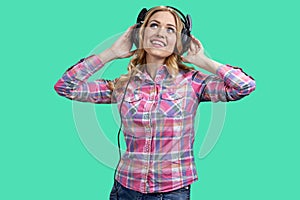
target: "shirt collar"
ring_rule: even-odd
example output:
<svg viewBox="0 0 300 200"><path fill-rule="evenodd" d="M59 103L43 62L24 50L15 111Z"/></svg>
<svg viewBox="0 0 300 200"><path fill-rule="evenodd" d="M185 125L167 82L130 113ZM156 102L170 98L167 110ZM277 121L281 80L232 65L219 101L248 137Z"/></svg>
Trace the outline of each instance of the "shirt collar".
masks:
<svg viewBox="0 0 300 200"><path fill-rule="evenodd" d="M158 68L156 76L154 82L158 83L164 80L170 74L166 65L165 63L164 65L162 65ZM138 66L139 71L135 74L135 77L142 80L153 82L152 78L150 76L146 71L145 67L140 67Z"/></svg>

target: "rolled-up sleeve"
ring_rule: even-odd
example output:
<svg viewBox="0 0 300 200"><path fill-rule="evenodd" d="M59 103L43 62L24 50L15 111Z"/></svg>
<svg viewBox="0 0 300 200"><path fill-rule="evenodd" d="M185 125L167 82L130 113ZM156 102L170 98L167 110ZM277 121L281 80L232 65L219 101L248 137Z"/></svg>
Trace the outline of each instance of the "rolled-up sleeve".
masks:
<svg viewBox="0 0 300 200"><path fill-rule="evenodd" d="M98 79L98 80L87 82L88 78L93 75L93 74L104 66L104 65L98 56L94 55L82 59L68 69L56 83L54 86L55 91L60 95L69 99L83 102L100 103L112 103L111 99L112 97L112 90L109 85L111 83L115 83L117 79L113 80Z"/></svg>
<svg viewBox="0 0 300 200"><path fill-rule="evenodd" d="M255 80L250 76L243 72L242 68L235 67L227 64L225 65L219 66L216 75L210 75L204 74L197 70L192 79L192 84L195 91L200 101L210 101L215 102L222 101L224 102L229 101L233 101L238 100L248 95L255 90L256 86Z"/></svg>

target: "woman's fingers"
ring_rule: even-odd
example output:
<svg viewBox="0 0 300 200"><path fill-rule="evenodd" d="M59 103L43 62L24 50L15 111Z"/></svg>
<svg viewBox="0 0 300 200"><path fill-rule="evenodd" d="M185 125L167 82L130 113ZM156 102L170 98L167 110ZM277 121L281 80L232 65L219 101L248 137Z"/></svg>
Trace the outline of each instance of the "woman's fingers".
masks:
<svg viewBox="0 0 300 200"><path fill-rule="evenodd" d="M192 35L191 36L191 43L190 47L191 53L196 54L198 53L200 49L200 45L198 40Z"/></svg>
<svg viewBox="0 0 300 200"><path fill-rule="evenodd" d="M192 35L191 36L191 43L186 56L181 56L182 61L188 63L195 63L195 59L196 61L200 55L203 54L203 48L201 42L196 38Z"/></svg>
<svg viewBox="0 0 300 200"><path fill-rule="evenodd" d="M136 51L137 50L133 50L133 51L128 52L127 56L129 57L134 55Z"/></svg>
<svg viewBox="0 0 300 200"><path fill-rule="evenodd" d="M127 37L131 37L131 34L133 30L136 26L138 24L133 24L135 25L130 26L126 31L124 35Z"/></svg>
<svg viewBox="0 0 300 200"><path fill-rule="evenodd" d="M128 28L127 29L114 43L111 48L115 55L119 58L125 58L131 56L132 56L132 53L130 51L132 47L132 43L131 36L132 32L136 25L136 23Z"/></svg>
<svg viewBox="0 0 300 200"><path fill-rule="evenodd" d="M122 56L120 57L125 58L133 56L136 51L137 50L133 50L133 51L128 52L122 55Z"/></svg>
<svg viewBox="0 0 300 200"><path fill-rule="evenodd" d="M192 44L193 42L196 46L197 49L198 47L199 51L201 47L202 49L202 45L200 41L192 35L191 34Z"/></svg>
<svg viewBox="0 0 300 200"><path fill-rule="evenodd" d="M183 56L181 56L181 58L183 62L187 62L186 58Z"/></svg>
<svg viewBox="0 0 300 200"><path fill-rule="evenodd" d="M195 54L197 49L196 50L196 46L194 42L192 42L190 46L190 48L191 52Z"/></svg>

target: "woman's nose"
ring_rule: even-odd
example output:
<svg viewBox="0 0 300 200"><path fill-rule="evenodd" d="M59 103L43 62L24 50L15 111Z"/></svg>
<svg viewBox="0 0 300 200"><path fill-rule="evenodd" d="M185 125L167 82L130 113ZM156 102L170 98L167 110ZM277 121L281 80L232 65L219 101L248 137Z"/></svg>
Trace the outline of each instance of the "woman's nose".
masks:
<svg viewBox="0 0 300 200"><path fill-rule="evenodd" d="M157 29L157 31L156 35L159 37L160 37L164 38L165 36L165 29L162 27L161 27Z"/></svg>

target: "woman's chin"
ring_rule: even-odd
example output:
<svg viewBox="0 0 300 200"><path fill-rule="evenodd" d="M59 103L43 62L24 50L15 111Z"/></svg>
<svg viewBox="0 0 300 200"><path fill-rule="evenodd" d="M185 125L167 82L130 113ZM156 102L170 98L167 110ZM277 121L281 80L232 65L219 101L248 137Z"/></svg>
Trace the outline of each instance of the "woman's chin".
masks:
<svg viewBox="0 0 300 200"><path fill-rule="evenodd" d="M165 58L171 55L173 52L167 50L162 48L148 48L144 50L148 53L146 54L148 54L154 57L161 58Z"/></svg>

